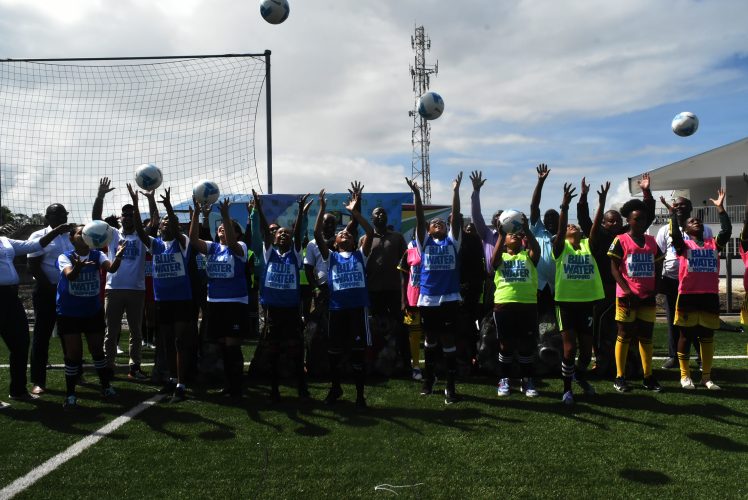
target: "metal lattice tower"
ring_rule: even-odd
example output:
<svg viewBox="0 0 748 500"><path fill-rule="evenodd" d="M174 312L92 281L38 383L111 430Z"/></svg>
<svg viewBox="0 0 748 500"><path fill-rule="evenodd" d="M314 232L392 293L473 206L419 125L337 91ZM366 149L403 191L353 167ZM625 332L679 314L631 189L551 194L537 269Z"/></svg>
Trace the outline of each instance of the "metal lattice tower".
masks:
<svg viewBox="0 0 748 500"><path fill-rule="evenodd" d="M418 113L419 97L428 91L430 83L430 75L438 73L438 61L433 65L426 65L426 53L431 47L431 40L427 37L423 26L417 26L411 40L411 45L415 52L415 64L409 68L413 82L414 100L414 109L408 113L413 117L412 142L412 171L411 176L414 180L420 177L420 184L422 192L423 202L427 204L431 202L430 167L429 151L430 145L430 123Z"/></svg>

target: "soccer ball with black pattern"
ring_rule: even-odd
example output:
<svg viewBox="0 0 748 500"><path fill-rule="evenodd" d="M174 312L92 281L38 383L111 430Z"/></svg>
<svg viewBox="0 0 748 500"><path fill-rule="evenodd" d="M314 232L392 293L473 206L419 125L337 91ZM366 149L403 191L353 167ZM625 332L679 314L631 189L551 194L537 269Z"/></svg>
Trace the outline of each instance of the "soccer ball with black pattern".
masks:
<svg viewBox="0 0 748 500"><path fill-rule="evenodd" d="M270 24L279 24L285 21L288 17L290 13L290 7L287 0L262 0L260 3L260 12L263 18Z"/></svg>

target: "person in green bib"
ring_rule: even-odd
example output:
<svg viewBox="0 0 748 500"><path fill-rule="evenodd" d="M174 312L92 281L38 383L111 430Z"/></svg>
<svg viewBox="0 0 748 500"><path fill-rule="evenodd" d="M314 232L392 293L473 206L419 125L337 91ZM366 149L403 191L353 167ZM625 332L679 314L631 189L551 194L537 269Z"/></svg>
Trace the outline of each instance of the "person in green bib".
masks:
<svg viewBox="0 0 748 500"><path fill-rule="evenodd" d="M564 386L562 401L569 406L573 404L572 382L574 378L582 388L585 395L594 395L595 391L586 378L586 371L592 356L593 328L593 304L604 297L604 291L600 274L593 253L598 243L598 233L610 184L609 181L598 190L599 203L589 238L585 238L580 226L568 223L568 213L569 205L575 195L571 184L564 184L564 192L561 206L558 232L553 244L553 257L556 266L555 287L556 317L563 343L562 375ZM579 350L579 358L575 367L577 345Z"/></svg>
<svg viewBox="0 0 748 500"><path fill-rule="evenodd" d="M523 214L522 228L520 232L506 234L499 225L499 234L492 256L492 266L495 271L494 280L496 287L494 295L494 307L493 314L499 342L499 359L501 374L497 391L499 397L509 396L510 392L509 378L511 374L513 355L517 350L522 380L522 390L527 397L536 397L538 393L533 382L533 369L534 353L536 348L535 336L538 325L537 320L537 295L538 275L536 267L541 255L540 247L529 226L527 219ZM527 244L522 243L525 238Z"/></svg>

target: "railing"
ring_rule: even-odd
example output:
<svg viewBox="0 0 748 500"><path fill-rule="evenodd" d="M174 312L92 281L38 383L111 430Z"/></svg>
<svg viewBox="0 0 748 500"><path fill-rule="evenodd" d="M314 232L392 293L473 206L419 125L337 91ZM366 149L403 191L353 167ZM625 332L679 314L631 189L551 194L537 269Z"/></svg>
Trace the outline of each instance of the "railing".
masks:
<svg viewBox="0 0 748 500"><path fill-rule="evenodd" d="M691 215L699 217L704 224L719 224L719 219L718 214L715 206L708 206L704 207L694 207ZM746 205L727 205L725 209L733 225L739 224L743 223ZM665 224L669 216L667 209L657 206L655 213L655 223Z"/></svg>

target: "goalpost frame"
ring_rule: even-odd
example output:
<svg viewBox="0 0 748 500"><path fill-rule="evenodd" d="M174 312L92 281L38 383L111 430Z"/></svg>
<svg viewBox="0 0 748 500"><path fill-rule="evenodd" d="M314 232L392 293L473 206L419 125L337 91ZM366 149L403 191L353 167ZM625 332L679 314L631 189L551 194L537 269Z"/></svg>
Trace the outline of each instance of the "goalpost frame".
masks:
<svg viewBox="0 0 748 500"><path fill-rule="evenodd" d="M0 58L0 62L69 62L118 61L159 60L194 59L248 57L263 57L265 61L266 119L266 149L267 177L267 194L273 194L272 169L272 157L271 82L270 74L271 60L271 50L266 50L262 53L216 54L200 55L138 56L106 57L53 58ZM2 212L0 210L0 226L4 223ZM0 194L0 206L2 206L2 198ZM0 175L0 193L2 179Z"/></svg>

